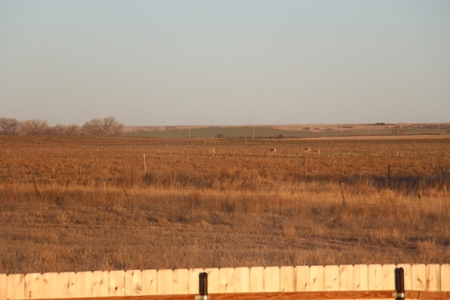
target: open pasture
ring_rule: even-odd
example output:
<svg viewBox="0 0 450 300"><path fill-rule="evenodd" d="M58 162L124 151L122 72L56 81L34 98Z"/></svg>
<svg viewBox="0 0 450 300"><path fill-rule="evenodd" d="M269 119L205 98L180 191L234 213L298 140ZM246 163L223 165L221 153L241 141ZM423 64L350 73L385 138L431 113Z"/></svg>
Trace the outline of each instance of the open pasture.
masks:
<svg viewBox="0 0 450 300"><path fill-rule="evenodd" d="M375 140L199 139L52 137L14 137L0 137L0 273L19 273L93 270L288 265L380 263L448 263L450 259L450 211L446 190L450 185L450 138L424 139ZM306 146L321 153L301 151Z"/></svg>
<svg viewBox="0 0 450 300"><path fill-rule="evenodd" d="M446 123L438 124L390 124L379 123L375 124L317 124L262 126L160 126L129 126L125 128L126 136L154 137L167 138L187 138L191 137L200 138L214 138L218 137L239 138L302 138L366 136L388 136L443 135L450 133L450 124Z"/></svg>

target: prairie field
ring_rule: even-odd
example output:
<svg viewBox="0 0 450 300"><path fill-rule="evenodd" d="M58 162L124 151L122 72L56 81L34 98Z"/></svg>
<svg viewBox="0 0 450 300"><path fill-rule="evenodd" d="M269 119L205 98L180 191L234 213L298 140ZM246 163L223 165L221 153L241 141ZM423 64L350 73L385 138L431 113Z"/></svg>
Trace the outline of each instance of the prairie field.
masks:
<svg viewBox="0 0 450 300"><path fill-rule="evenodd" d="M447 191L450 186L450 137L353 139L168 139L145 137L88 137L0 136L0 273L18 273L111 270L261 266L392 263L450 263L450 206ZM309 147L312 152L304 153L303 147Z"/></svg>

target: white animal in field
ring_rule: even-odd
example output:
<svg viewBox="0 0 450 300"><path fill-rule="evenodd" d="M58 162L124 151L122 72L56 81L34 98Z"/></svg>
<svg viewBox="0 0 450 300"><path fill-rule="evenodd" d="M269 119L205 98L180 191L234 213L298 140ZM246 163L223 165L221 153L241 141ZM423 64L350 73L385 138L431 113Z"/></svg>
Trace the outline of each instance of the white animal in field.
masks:
<svg viewBox="0 0 450 300"><path fill-rule="evenodd" d="M320 150L318 149L314 149L312 152L316 154L320 154Z"/></svg>
<svg viewBox="0 0 450 300"><path fill-rule="evenodd" d="M277 152L276 148L269 148L269 151L275 153Z"/></svg>
<svg viewBox="0 0 450 300"><path fill-rule="evenodd" d="M301 150L303 150L303 153L310 153L311 151L311 149L309 147L305 147Z"/></svg>

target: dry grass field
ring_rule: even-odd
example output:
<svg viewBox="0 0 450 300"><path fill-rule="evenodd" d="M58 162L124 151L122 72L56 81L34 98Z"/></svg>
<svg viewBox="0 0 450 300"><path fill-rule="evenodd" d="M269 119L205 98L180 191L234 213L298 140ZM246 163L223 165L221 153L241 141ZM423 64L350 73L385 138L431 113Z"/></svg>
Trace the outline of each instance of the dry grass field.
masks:
<svg viewBox="0 0 450 300"><path fill-rule="evenodd" d="M186 139L55 137L0 136L0 273L17 273L128 269L145 269L215 267L392 263L450 263L450 205L445 186L450 189L450 138L404 139L340 139L336 140L268 139ZM320 153L303 153L303 147L320 149Z"/></svg>

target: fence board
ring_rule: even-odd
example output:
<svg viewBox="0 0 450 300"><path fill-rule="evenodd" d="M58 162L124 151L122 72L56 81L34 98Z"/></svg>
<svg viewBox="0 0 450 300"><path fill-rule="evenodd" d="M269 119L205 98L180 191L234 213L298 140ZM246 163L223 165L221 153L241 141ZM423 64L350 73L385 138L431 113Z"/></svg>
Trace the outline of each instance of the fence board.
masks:
<svg viewBox="0 0 450 300"><path fill-rule="evenodd" d="M450 291L450 264L444 264L442 265L441 266L441 291Z"/></svg>
<svg viewBox="0 0 450 300"><path fill-rule="evenodd" d="M382 270L382 266L379 264L372 264L368 266L368 290L382 290L382 275L383 271Z"/></svg>
<svg viewBox="0 0 450 300"><path fill-rule="evenodd" d="M60 298L71 298L75 296L75 272L63 272L59 274L59 288L57 288L57 294L58 292Z"/></svg>
<svg viewBox="0 0 450 300"><path fill-rule="evenodd" d="M250 269L250 292L264 292L264 267L253 267L251 268Z"/></svg>
<svg viewBox="0 0 450 300"><path fill-rule="evenodd" d="M235 269L234 278L235 292L238 293L245 293L250 291L250 269L246 267L239 267Z"/></svg>
<svg viewBox="0 0 450 300"><path fill-rule="evenodd" d="M324 287L325 291L338 291L339 289L339 267L336 265L331 265L329 266L325 266L324 269Z"/></svg>
<svg viewBox="0 0 450 300"><path fill-rule="evenodd" d="M123 270L114 270L109 272L108 293L109 296L125 296L125 271Z"/></svg>
<svg viewBox="0 0 450 300"><path fill-rule="evenodd" d="M92 280L91 284L92 296L95 297L103 297L108 296L109 292L109 272L105 271L94 271L92 274Z"/></svg>
<svg viewBox="0 0 450 300"><path fill-rule="evenodd" d="M234 277L234 272L235 272L234 268L221 268L219 271L219 292L222 293L231 293L235 292Z"/></svg>
<svg viewBox="0 0 450 300"><path fill-rule="evenodd" d="M310 269L310 291L323 291L324 289L324 267L322 266L311 266Z"/></svg>
<svg viewBox="0 0 450 300"><path fill-rule="evenodd" d="M42 297L42 275L39 273L30 273L25 275L25 299L38 299Z"/></svg>
<svg viewBox="0 0 450 300"><path fill-rule="evenodd" d="M426 266L423 264L414 264L411 269L412 275L412 284L411 288L412 290L416 290L425 291L426 289Z"/></svg>
<svg viewBox="0 0 450 300"><path fill-rule="evenodd" d="M7 283L7 299L24 299L25 276L22 274L12 274L8 276Z"/></svg>
<svg viewBox="0 0 450 300"><path fill-rule="evenodd" d="M125 294L126 296L137 295L141 295L142 293L142 274L140 270L127 270L125 274Z"/></svg>
<svg viewBox="0 0 450 300"><path fill-rule="evenodd" d="M60 282L59 284L60 278L59 273L53 272L49 273L44 273L42 276L42 298L45 299L49 299L60 298L59 292Z"/></svg>
<svg viewBox="0 0 450 300"><path fill-rule="evenodd" d="M157 270L145 270L141 272L142 288L142 295L157 295L158 293L158 274Z"/></svg>
<svg viewBox="0 0 450 300"><path fill-rule="evenodd" d="M189 270L187 269L175 269L173 273L173 294L188 294L189 292Z"/></svg>
<svg viewBox="0 0 450 300"><path fill-rule="evenodd" d="M395 290L395 273L396 265L394 264L386 264L382 266L382 289L385 290Z"/></svg>
<svg viewBox="0 0 450 300"><path fill-rule="evenodd" d="M439 291L441 290L440 283L440 265L438 264L430 264L426 266L426 286L427 284L426 290L429 291Z"/></svg>
<svg viewBox="0 0 450 300"><path fill-rule="evenodd" d="M310 268L307 266L298 266L294 268L295 291L309 291L310 289Z"/></svg>
<svg viewBox="0 0 450 300"><path fill-rule="evenodd" d="M396 265L390 264L382 265L375 264L371 265L311 266L300 266L267 267L206 269L208 276L208 289L210 293L282 292L303 291L386 291L395 289L395 267L401 267L405 270L405 290L428 291L450 291L450 264L439 265L435 264L419 264L415 265L403 264ZM198 275L203 269L180 269L176 270L148 270L142 271L138 270L102 272L82 272L46 273L42 275L38 273L23 274L0 274L0 300L27 299L77 298L86 297L117 296L159 295L177 294L181 295L198 294Z"/></svg>
<svg viewBox="0 0 450 300"><path fill-rule="evenodd" d="M280 290L280 271L279 267L272 266L270 267L266 267L264 270L264 291L267 292L279 292Z"/></svg>
<svg viewBox="0 0 450 300"><path fill-rule="evenodd" d="M169 269L165 269L163 270L159 270L158 273L158 277L157 284L158 288L157 291L158 295L174 294L173 293L173 270Z"/></svg>
<svg viewBox="0 0 450 300"><path fill-rule="evenodd" d="M354 281L353 266L351 265L342 265L340 266L339 267L339 290L342 291L352 291L354 287Z"/></svg>
<svg viewBox="0 0 450 300"><path fill-rule="evenodd" d="M358 265L354 265L353 268L353 290L356 291L367 291L368 289L368 267L369 266L360 264Z"/></svg>
<svg viewBox="0 0 450 300"><path fill-rule="evenodd" d="M92 272L86 271L88 272L77 272L75 276L75 296L78 297L92 297L92 284L91 286L92 280Z"/></svg>
<svg viewBox="0 0 450 300"><path fill-rule="evenodd" d="M6 300L7 296L7 275L5 274L0 274L0 300Z"/></svg>
<svg viewBox="0 0 450 300"><path fill-rule="evenodd" d="M208 275L208 293L219 293L220 287L219 269L217 268L208 268L204 270Z"/></svg>
<svg viewBox="0 0 450 300"><path fill-rule="evenodd" d="M196 268L194 269L190 269L189 272L189 294L199 295L199 274L205 271L201 268Z"/></svg>
<svg viewBox="0 0 450 300"><path fill-rule="evenodd" d="M294 267L290 266L282 266L280 269L280 291L283 292L291 292L295 291L294 286Z"/></svg>
<svg viewBox="0 0 450 300"><path fill-rule="evenodd" d="M398 267L396 268L403 268L404 272L404 286L405 290L411 290L412 282L411 265L407 264L400 264L396 266Z"/></svg>

